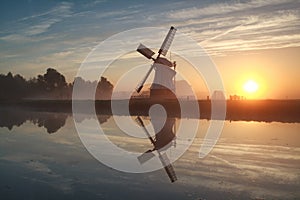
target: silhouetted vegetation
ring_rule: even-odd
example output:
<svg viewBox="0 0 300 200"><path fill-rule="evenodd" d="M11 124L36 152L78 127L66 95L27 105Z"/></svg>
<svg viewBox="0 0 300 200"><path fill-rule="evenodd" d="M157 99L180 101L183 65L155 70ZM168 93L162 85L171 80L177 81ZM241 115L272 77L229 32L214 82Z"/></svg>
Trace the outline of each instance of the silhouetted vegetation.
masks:
<svg viewBox="0 0 300 200"><path fill-rule="evenodd" d="M96 91L95 98L99 100L110 100L111 98L113 87L113 86L106 78L102 77L101 78L99 82L95 81L91 82L92 81L86 81L80 77L76 77L74 81L75 82L78 89L79 92L80 90L80 95L78 95L78 98L83 99L87 97L94 88L96 88Z"/></svg>
<svg viewBox="0 0 300 200"><path fill-rule="evenodd" d="M73 86L74 82L72 83L67 83L65 77L60 73L56 70L52 68L48 68L45 74L26 80L25 78L18 74L14 75L10 72L6 75L0 74L0 100L10 100L33 99L53 99L58 100L65 99L71 99L72 95ZM75 80L79 81L81 86L86 89L88 88L97 87L96 94L96 99L110 99L112 94L113 86L106 78L102 77L99 82L95 81L94 82L86 81L80 77L76 77Z"/></svg>

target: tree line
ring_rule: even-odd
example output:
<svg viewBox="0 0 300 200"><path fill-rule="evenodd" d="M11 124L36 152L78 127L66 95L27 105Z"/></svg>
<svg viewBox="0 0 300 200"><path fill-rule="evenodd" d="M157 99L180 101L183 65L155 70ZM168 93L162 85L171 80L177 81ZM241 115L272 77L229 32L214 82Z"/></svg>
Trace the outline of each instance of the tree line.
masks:
<svg viewBox="0 0 300 200"><path fill-rule="evenodd" d="M96 99L110 99L112 94L113 84L108 81L105 77L101 77L100 82L94 81L87 81L80 77L76 77L72 83L67 83L65 78L63 74L60 73L55 69L49 67L43 75L40 74L35 77L31 78L27 80L22 76L18 74L14 75L10 72L5 75L0 73L0 100L10 100L33 99L44 99L63 100L67 100L72 98L72 94L73 86L75 81L85 90L96 87Z"/></svg>

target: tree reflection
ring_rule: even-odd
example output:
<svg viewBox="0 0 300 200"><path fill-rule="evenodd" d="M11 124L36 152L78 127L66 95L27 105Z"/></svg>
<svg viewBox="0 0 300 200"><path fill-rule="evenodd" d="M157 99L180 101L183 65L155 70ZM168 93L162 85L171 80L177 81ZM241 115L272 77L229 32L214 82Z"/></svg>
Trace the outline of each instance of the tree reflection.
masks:
<svg viewBox="0 0 300 200"><path fill-rule="evenodd" d="M0 127L5 127L11 130L12 130L14 126L19 127L28 121L39 127L42 127L46 129L47 133L52 134L52 133L56 133L59 129L65 126L67 118L71 116L71 113L55 112L41 112L29 110L23 109L25 108L15 107L0 107ZM110 115L98 115L97 117L100 124L107 122L107 121L110 117ZM83 116L79 119L75 119L80 121L77 122L82 122L83 120L91 118L90 117L90 115L81 115Z"/></svg>

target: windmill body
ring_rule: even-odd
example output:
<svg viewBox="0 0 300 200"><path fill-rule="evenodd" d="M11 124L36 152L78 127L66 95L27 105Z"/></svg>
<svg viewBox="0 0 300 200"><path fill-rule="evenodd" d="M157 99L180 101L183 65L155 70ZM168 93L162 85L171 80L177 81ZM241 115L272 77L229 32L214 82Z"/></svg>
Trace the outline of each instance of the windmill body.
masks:
<svg viewBox="0 0 300 200"><path fill-rule="evenodd" d="M169 65L167 65L159 63L154 63L154 66L155 74L153 82L150 88L150 98L161 98L170 99L175 98L175 89L174 78L176 74L176 71L172 69Z"/></svg>

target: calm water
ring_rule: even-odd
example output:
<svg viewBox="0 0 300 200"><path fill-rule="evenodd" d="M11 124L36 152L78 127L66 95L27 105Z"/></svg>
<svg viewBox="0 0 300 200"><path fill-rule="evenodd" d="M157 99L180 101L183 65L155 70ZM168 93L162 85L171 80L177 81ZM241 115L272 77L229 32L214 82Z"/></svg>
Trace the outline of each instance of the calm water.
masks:
<svg viewBox="0 0 300 200"><path fill-rule="evenodd" d="M197 136L192 145L182 157L172 164L178 180L172 183L163 169L153 172L142 174L133 174L116 171L100 163L91 156L82 144L75 129L73 118L70 114L62 113L43 113L8 110L2 109L0 120L0 193L1 199L300 199L300 123L280 123L276 122L268 123L260 122L226 121L222 134L217 144L211 153L203 159L198 158L199 149L210 121L201 120ZM111 116L98 116L99 121L112 142L125 149L143 152L152 146L148 139L131 139L119 130ZM83 116L78 123L88 123L91 119ZM149 119L145 116L142 121L149 124ZM190 119L191 124L197 119ZM177 118L175 124L180 123Z"/></svg>

